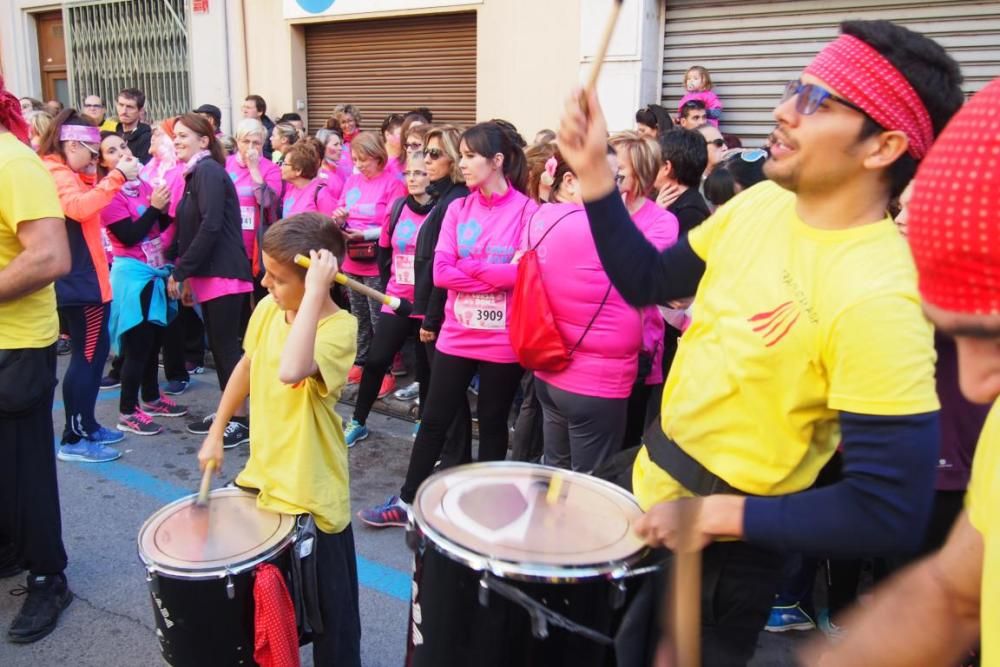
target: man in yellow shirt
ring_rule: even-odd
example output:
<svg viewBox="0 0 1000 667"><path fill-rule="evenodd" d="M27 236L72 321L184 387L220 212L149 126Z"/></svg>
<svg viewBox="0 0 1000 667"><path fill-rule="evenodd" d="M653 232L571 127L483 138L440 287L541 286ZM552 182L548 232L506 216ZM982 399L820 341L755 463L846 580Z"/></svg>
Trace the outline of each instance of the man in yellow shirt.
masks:
<svg viewBox="0 0 1000 667"><path fill-rule="evenodd" d="M959 379L962 392L971 402L994 403L977 445L965 511L959 516L943 549L915 565L873 595L874 603L855 613L848 621L851 631L843 642L832 647L812 646L807 662L835 667L861 665L897 666L958 664L980 636L982 667L1000 666L1000 401L1000 229L1000 198L997 193L996 157L1000 152L1000 82L999 78L986 86L962 109L938 140L916 177L909 209L908 234L920 277L920 289L926 313L940 331L954 336L959 358Z"/></svg>
<svg viewBox="0 0 1000 667"><path fill-rule="evenodd" d="M663 254L645 242L628 219L604 159L605 124L595 95L584 106L571 99L561 126L560 147L578 177L601 262L620 293L636 306L693 296L694 320L681 342L664 390L660 427L648 430L634 464L632 488L647 513L634 527L649 544L674 548L678 543L678 505L694 504L693 532L704 546L702 648L705 665L740 665L750 660L776 590L783 550L838 557L885 553L917 547L930 509L938 435L932 330L921 314L912 259L885 211L910 179L934 138L963 102L958 65L933 40L890 23L850 21L789 86L774 113L776 138L764 170L771 181L744 191ZM824 488L811 488L839 446L843 452L843 478ZM650 664L653 647L646 647L618 664ZM631 643L642 643L657 633L655 613L646 613L649 632Z"/></svg>
<svg viewBox="0 0 1000 667"><path fill-rule="evenodd" d="M20 113L18 99L5 90L0 76L0 456L0 578L11 577L28 568L26 600L6 633L10 642L27 643L40 639L55 629L60 613L73 599L63 573L68 562L61 536L61 522L55 462L52 414L56 364L55 344L59 331L53 282L70 270L70 253L64 221L53 179L28 144L27 127Z"/></svg>
<svg viewBox="0 0 1000 667"><path fill-rule="evenodd" d="M347 449L340 416L334 411L356 352L357 321L352 315L339 309L330 297L330 288L345 247L342 234L330 218L313 212L287 217L267 230L262 245L266 274L262 282L270 293L254 309L244 339L245 353L227 383L212 426L198 455L202 468L212 459L221 471L225 428L238 407L250 395L250 459L236 479L237 485L257 491L259 508L284 514L311 515L319 531L313 552L318 590L306 592L317 597L323 628L313 627L314 664L360 667L360 619L355 547L350 520L350 497ZM311 255L311 265L307 272L292 262L296 254Z"/></svg>

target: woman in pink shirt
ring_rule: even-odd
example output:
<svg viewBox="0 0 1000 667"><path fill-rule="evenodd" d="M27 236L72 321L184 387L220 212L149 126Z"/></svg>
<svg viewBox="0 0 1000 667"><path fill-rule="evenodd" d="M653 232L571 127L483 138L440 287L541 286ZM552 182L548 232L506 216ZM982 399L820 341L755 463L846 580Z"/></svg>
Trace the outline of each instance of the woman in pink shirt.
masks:
<svg viewBox="0 0 1000 667"><path fill-rule="evenodd" d="M352 104L337 105L334 109L332 118L328 122L328 127L335 126L341 130L343 136L344 148L339 167L339 172L345 181L354 173L353 156L351 150L351 143L359 134L362 121L360 110Z"/></svg>
<svg viewBox="0 0 1000 667"><path fill-rule="evenodd" d="M316 132L316 138L323 147L323 159L319 169L318 177L324 180L329 192L338 200L346 180L339 172L338 166L344 151L343 135L338 129L322 129Z"/></svg>
<svg viewBox="0 0 1000 667"><path fill-rule="evenodd" d="M265 226L277 219L271 212L277 203L280 196L282 186L280 168L262 155L267 133L266 129L258 119L244 118L237 124L235 136L237 151L226 159L225 169L236 188L240 210L242 238L247 256L251 262L255 284L254 295L257 302L268 292L259 285L263 272L260 244Z"/></svg>
<svg viewBox="0 0 1000 667"><path fill-rule="evenodd" d="M285 218L298 213L309 212L318 212L329 216L336 209L337 199L327 190L326 181L318 177L321 157L309 138L298 142L289 149L280 168L284 186L280 217Z"/></svg>
<svg viewBox="0 0 1000 667"><path fill-rule="evenodd" d="M384 144L378 134L371 132L361 132L352 143L353 162L358 172L347 179L332 217L340 223L348 239L347 252L341 269L348 276L377 290L383 289L376 260L378 240L387 221L390 203L406 194L406 186L386 169L388 157ZM348 383L360 383L364 365L367 360L370 344L381 307L381 303L351 290L349 295L352 312L358 320L357 357L348 377Z"/></svg>
<svg viewBox="0 0 1000 667"><path fill-rule="evenodd" d="M616 134L609 143L616 149L619 165L619 188L626 206L636 226L661 251L677 242L679 234L679 222L674 214L660 207L649 198L662 163L659 142L630 131ZM639 376L630 396L626 429L622 444L625 449L637 445L646 426L659 414L659 403L650 403L650 396L658 394L657 390L664 382L662 359L664 352L665 322L656 305L642 308L642 350L640 355Z"/></svg>
<svg viewBox="0 0 1000 667"><path fill-rule="evenodd" d="M470 127L462 136L460 147L462 175L472 194L453 202L445 214L434 256L433 272L435 285L448 289L444 323L438 337L422 424L414 442L406 478L399 496L390 498L383 506L361 512L364 522L375 525L402 525L418 487L430 474L441 453L449 428L473 376L479 371L479 460L504 460L508 443L508 418L513 398L523 373L508 339L507 310L516 275L516 266L511 263L521 239L523 228L539 205L525 195L527 172L522 140L513 129L492 121Z"/></svg>
<svg viewBox="0 0 1000 667"><path fill-rule="evenodd" d="M427 191L430 181L421 152L412 156L404 173L408 196L396 200L391 209L389 222L379 239L381 275L386 284L385 293L413 302L415 278L414 262L415 250L420 229L435 203ZM399 316L383 305L360 383L352 420L345 428L345 439L349 448L369 435L366 422L375 399L388 394L394 387L393 376L388 374L394 355L398 354L408 337L416 337L423 320L423 315ZM415 347L416 379L420 387L420 411L425 407L430 373L426 348L419 343Z"/></svg>

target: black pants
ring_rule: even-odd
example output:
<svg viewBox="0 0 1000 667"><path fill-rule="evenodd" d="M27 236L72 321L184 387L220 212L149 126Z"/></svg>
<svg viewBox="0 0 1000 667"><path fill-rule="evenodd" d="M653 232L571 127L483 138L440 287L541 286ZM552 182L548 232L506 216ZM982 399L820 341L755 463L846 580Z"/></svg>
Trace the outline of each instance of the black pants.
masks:
<svg viewBox="0 0 1000 667"><path fill-rule="evenodd" d="M121 389L119 409L122 414L131 414L138 406L139 393L141 388L143 402L153 402L159 398L158 374L158 351L163 338L164 327L148 322L148 316L153 286L151 281L139 296L144 318L142 322L122 334L120 356L123 360L120 371Z"/></svg>
<svg viewBox="0 0 1000 667"><path fill-rule="evenodd" d="M702 627L701 641L702 663L705 667L735 667L747 664L755 652L758 637L767 620L781 573L782 559L778 553L741 542L716 542L706 548L702 555L701 615ZM652 664L663 625L663 607L670 567L644 581L627 610L616 639L616 651L619 667L646 667Z"/></svg>
<svg viewBox="0 0 1000 667"><path fill-rule="evenodd" d="M213 354L220 390L224 391L229 378L242 355L241 347L243 312L249 295L245 293L225 295L212 299L201 304L209 346Z"/></svg>
<svg viewBox="0 0 1000 667"><path fill-rule="evenodd" d="M514 429L512 447L512 460L536 463L540 462L543 452L543 417L542 408L537 397L535 388L536 382L534 373L526 373L522 382L523 398Z"/></svg>
<svg viewBox="0 0 1000 667"><path fill-rule="evenodd" d="M163 333L162 344L162 352L165 378L169 381L190 381L190 376L186 367L186 361L199 366L204 366L204 326L194 308L179 303L177 316L170 322Z"/></svg>
<svg viewBox="0 0 1000 667"><path fill-rule="evenodd" d="M381 311L363 370L362 378L360 383L353 417L361 424L365 424L377 396L384 376L391 366L394 355L401 350L408 336L417 334L421 323L419 319L399 316ZM416 379L419 384L421 413L426 403L427 393L429 385L430 370L425 347L420 344L415 345Z"/></svg>
<svg viewBox="0 0 1000 667"><path fill-rule="evenodd" d="M460 402L451 424L448 428L445 442L440 455L440 467L445 468L472 462L472 430L471 411L467 394ZM431 341L423 344L431 370L436 356L436 341ZM421 418L426 404L427 394L429 394L430 380L426 390L421 385L421 389L425 395L421 397Z"/></svg>
<svg viewBox="0 0 1000 667"><path fill-rule="evenodd" d="M495 363L455 356L437 350L432 365L431 379L421 426L413 445L407 475L400 494L402 501L412 502L418 487L431 473L445 443L448 429L461 405L466 400L466 389L477 370L480 375L480 388L478 400L479 430L479 461L503 460L506 456L508 441L508 419L513 399L524 371L517 363Z"/></svg>
<svg viewBox="0 0 1000 667"><path fill-rule="evenodd" d="M66 306L59 308L69 329L71 340L71 358L63 379L63 397L66 419L62 439L63 443L76 443L83 437L95 433L100 426L96 420L95 411L96 402L104 367L110 348L110 339L108 327L109 304L96 305Z"/></svg>
<svg viewBox="0 0 1000 667"><path fill-rule="evenodd" d="M0 468L0 545L13 547L15 559L35 575L59 574L66 568L67 558L61 535L61 516L56 471L52 414L56 371L55 345L30 352L43 357L39 364L52 379L52 387L34 408L15 415L0 413L0 455L4 461Z"/></svg>
<svg viewBox="0 0 1000 667"><path fill-rule="evenodd" d="M331 535L317 530L316 558L318 595L325 633L313 635L313 656L315 665L331 665L339 667L361 667L360 653L361 625L359 611L359 590L354 539L351 524L342 531Z"/></svg>

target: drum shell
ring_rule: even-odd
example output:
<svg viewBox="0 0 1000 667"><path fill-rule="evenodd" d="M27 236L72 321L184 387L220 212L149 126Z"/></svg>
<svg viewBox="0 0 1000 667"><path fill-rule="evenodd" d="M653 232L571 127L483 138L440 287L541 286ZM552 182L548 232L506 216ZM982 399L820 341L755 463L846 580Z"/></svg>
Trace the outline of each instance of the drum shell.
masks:
<svg viewBox="0 0 1000 667"><path fill-rule="evenodd" d="M494 592L487 593L485 606L480 603L481 573L457 561L428 541L415 554L406 664L410 667L442 667L475 665L479 667L551 667L561 665L577 667L602 667L615 665L614 648L551 625L545 639L533 637L530 615L524 608ZM577 623L612 638L620 623L630 595L637 583L595 577L571 582L545 583L504 578L503 582L524 592L550 609Z"/></svg>
<svg viewBox="0 0 1000 667"><path fill-rule="evenodd" d="M221 578L203 579L184 578L150 570L148 577L150 593L161 651L165 661L174 667L223 667L243 665L253 665L255 604L253 595L254 569L250 569ZM288 545L264 561L280 568L290 589L292 545Z"/></svg>

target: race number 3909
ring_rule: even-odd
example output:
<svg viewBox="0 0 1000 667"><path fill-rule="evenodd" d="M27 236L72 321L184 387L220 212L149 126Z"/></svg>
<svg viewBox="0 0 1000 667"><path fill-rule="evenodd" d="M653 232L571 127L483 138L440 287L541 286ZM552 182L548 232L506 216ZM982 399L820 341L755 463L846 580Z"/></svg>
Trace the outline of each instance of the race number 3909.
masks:
<svg viewBox="0 0 1000 667"><path fill-rule="evenodd" d="M455 297L454 310L457 321L463 326L470 329L489 330L502 330L506 328L506 292L484 294L460 293Z"/></svg>

